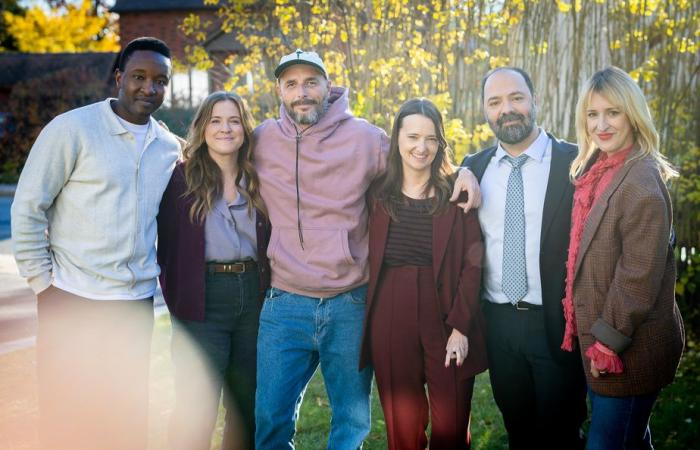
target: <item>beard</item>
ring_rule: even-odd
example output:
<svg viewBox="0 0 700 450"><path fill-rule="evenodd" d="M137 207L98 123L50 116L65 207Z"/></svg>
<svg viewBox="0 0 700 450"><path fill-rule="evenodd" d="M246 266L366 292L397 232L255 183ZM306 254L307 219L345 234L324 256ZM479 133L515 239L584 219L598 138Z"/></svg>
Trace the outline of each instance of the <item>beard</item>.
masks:
<svg viewBox="0 0 700 450"><path fill-rule="evenodd" d="M536 120L536 112L534 108L526 115L515 112L504 114L497 119L495 123L489 121L490 126L499 140L508 144L516 144L521 142L527 138L532 132L535 126ZM520 123L504 126L504 123L518 119Z"/></svg>
<svg viewBox="0 0 700 450"><path fill-rule="evenodd" d="M300 125L312 125L318 122L328 107L328 92L320 102L312 99L305 99L299 100L289 103L283 103L286 112L294 122ZM294 108L300 105L311 105L314 107L305 113L297 112Z"/></svg>

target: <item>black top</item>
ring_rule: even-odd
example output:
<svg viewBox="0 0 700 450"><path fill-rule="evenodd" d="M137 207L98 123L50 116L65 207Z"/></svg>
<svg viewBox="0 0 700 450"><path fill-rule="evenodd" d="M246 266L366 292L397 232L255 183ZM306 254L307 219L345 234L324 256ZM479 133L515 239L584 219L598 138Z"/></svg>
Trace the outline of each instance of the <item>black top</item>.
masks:
<svg viewBox="0 0 700 450"><path fill-rule="evenodd" d="M398 221L390 221L384 259L384 263L389 266L432 266L432 216L428 212L433 203L434 199L413 199L403 196L407 203L399 206L397 213Z"/></svg>

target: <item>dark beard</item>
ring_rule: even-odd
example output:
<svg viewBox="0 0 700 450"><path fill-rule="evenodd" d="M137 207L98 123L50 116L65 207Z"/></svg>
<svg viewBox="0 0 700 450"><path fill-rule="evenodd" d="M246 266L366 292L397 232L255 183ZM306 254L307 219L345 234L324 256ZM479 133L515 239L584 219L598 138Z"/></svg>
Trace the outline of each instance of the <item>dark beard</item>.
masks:
<svg viewBox="0 0 700 450"><path fill-rule="evenodd" d="M288 106L283 103L285 110L295 123L302 125L312 125L318 122L327 108L327 96L321 103L311 100L300 100L293 102ZM301 105L302 104L314 105L312 110L306 113L297 113L294 109L295 106Z"/></svg>
<svg viewBox="0 0 700 450"><path fill-rule="evenodd" d="M535 113L533 109L528 116L514 112L505 114L498 118L495 124L488 122L499 140L507 144L516 144L521 142L527 138L532 132L535 126ZM520 120L521 123L507 126L503 126L503 123L513 120Z"/></svg>

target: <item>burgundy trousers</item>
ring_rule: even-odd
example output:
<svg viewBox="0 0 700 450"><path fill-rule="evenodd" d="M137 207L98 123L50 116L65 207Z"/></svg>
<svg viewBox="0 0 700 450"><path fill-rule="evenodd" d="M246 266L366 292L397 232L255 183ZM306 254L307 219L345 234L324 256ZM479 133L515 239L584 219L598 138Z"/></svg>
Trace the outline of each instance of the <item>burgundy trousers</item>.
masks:
<svg viewBox="0 0 700 450"><path fill-rule="evenodd" d="M459 379L453 361L448 369L444 366L447 338L437 299L432 267L404 266L384 269L377 291L370 320L370 335L373 361L379 395L385 417L389 450L425 450L428 443L426 431L430 419L431 427L430 450L470 449L469 418L474 378ZM427 398L425 387L427 383Z"/></svg>

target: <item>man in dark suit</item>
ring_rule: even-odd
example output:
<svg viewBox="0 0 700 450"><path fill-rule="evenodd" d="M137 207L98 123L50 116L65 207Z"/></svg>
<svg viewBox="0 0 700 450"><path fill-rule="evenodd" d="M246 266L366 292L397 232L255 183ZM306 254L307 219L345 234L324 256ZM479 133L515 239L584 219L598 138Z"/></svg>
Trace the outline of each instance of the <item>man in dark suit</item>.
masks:
<svg viewBox="0 0 700 450"><path fill-rule="evenodd" d="M466 158L461 164L470 168L480 181L482 201L479 217L484 236L485 250L482 296L487 322L487 343L491 382L495 400L502 413L511 449L537 448L558 449L583 448L580 426L586 417L585 384L579 356L560 350L565 325L561 300L564 296L567 251L574 189L568 178L568 169L578 150L574 145L558 140L536 125L536 102L532 83L527 73L517 68L503 67L489 72L482 81L482 98L485 117L498 139L498 144Z"/></svg>

